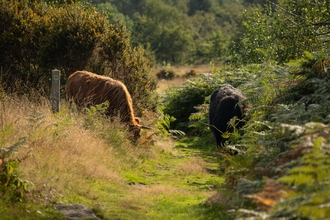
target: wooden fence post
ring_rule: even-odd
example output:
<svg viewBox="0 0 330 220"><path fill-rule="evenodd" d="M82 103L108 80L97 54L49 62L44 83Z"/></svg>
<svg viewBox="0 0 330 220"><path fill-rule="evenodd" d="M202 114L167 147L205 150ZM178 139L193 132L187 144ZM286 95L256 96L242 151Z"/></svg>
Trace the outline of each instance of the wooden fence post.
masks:
<svg viewBox="0 0 330 220"><path fill-rule="evenodd" d="M55 113L59 112L60 108L60 70L54 69L56 70L52 70L52 92L51 96L52 108L53 113Z"/></svg>

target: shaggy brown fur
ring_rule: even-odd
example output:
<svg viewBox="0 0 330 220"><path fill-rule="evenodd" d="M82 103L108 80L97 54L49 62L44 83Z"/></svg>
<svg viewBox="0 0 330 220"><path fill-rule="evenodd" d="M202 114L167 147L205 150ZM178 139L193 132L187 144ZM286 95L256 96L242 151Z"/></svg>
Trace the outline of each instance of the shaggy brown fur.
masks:
<svg viewBox="0 0 330 220"><path fill-rule="evenodd" d="M141 136L141 132L140 119L135 117L132 105L132 100L130 95L125 85L118 81L108 77L95 74L90 72L84 71L75 71L68 79L66 88L67 98L69 102L75 101L78 106L86 105L88 107L106 102L107 101L109 102L109 106L106 113L108 115L115 115L119 112L121 121L129 124L130 128L129 130L134 133L134 138L137 138Z"/></svg>

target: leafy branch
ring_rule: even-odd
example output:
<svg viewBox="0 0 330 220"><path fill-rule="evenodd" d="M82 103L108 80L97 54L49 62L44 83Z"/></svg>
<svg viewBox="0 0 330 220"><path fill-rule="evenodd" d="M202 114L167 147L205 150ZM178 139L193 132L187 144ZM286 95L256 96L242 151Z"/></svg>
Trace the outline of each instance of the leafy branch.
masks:
<svg viewBox="0 0 330 220"><path fill-rule="evenodd" d="M11 123L2 130L0 132L0 137L2 140L0 143L0 190L2 194L9 193L11 197L15 200L20 200L24 197L24 193L27 189L27 181L24 181L19 178L19 173L20 173L17 169L18 165L22 160L26 159L29 152L24 156L13 158L15 159L9 159L13 154L18 153L17 149L21 147L26 147L25 143L27 138L21 137L17 140L13 144L9 146L5 146L9 140L7 140L14 132L13 123Z"/></svg>

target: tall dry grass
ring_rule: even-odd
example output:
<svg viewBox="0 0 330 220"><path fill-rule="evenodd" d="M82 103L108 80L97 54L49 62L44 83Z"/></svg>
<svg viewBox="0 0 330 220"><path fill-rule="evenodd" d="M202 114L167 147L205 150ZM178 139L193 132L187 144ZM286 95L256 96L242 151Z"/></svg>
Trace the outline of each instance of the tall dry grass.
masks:
<svg viewBox="0 0 330 220"><path fill-rule="evenodd" d="M183 163L179 166L176 169L176 173L178 173L184 175L204 174L205 174L209 173L204 169L205 166L203 161L201 160L193 159L195 160L187 161Z"/></svg>
<svg viewBox="0 0 330 220"><path fill-rule="evenodd" d="M171 80L162 79L158 81L158 86L156 90L159 93L161 93L165 91L165 90L170 88L173 87L182 85L187 79L185 78L179 77L177 77Z"/></svg>
<svg viewBox="0 0 330 220"><path fill-rule="evenodd" d="M27 148L20 148L18 156L26 155L29 151L28 157L22 161L19 168L21 172L20 177L33 183L32 189L41 190L46 185L60 194L79 193L82 188L89 188L88 181L97 180L108 181L117 184L123 184L122 170L129 171L140 162L139 156L148 157L152 157L157 155L157 151L166 151L169 146L151 147L145 144L142 148L139 144L133 144L128 138L128 133L118 119L111 120L100 116L99 118L95 117L88 123L94 123L92 129L86 125L86 121L92 116L80 112L76 112L72 109L66 109L65 103L62 103L63 110L59 113L53 114L51 110L50 100L37 95L33 97L18 97L14 95L5 95L0 101L0 129L2 130L12 123L14 126L14 133L0 138L0 142L7 138L9 144L22 136L26 137L26 142Z"/></svg>

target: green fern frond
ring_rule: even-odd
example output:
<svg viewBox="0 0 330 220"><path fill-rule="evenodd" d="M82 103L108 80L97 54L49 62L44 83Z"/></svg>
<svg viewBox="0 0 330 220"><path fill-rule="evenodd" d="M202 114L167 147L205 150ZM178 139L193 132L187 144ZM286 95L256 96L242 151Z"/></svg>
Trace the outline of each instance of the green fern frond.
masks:
<svg viewBox="0 0 330 220"><path fill-rule="evenodd" d="M182 136L185 136L185 132L178 130L170 130L172 129L168 130L169 133Z"/></svg>

